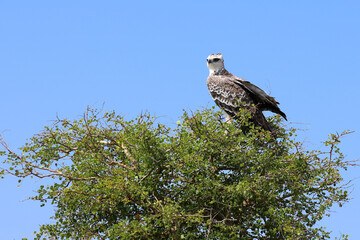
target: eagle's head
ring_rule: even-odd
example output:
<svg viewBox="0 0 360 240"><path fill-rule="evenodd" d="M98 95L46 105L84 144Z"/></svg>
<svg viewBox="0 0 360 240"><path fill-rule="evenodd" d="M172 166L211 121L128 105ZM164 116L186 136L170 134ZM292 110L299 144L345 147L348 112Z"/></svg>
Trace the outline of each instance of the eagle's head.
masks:
<svg viewBox="0 0 360 240"><path fill-rule="evenodd" d="M224 62L223 57L221 53L217 53L219 54L212 54L208 56L207 61L207 67L209 68L210 74L220 71L224 69Z"/></svg>

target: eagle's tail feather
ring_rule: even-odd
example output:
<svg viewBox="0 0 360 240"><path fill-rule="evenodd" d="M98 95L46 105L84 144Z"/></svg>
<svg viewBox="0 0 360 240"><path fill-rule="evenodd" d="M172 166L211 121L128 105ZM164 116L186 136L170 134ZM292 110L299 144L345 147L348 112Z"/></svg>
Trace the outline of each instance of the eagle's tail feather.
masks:
<svg viewBox="0 0 360 240"><path fill-rule="evenodd" d="M253 113L251 119L250 117L250 121L254 124L255 127L259 127L265 130L272 132L273 130L269 123L261 111L258 110ZM241 119L240 121L239 116L231 116L231 118L235 119L238 123L241 129L246 133L250 130L249 127L250 126L245 126L241 124ZM229 115L231 114L226 114Z"/></svg>
<svg viewBox="0 0 360 240"><path fill-rule="evenodd" d="M258 126L265 130L270 131L272 131L272 129L270 125L261 111L256 111L252 118L255 125L256 126Z"/></svg>

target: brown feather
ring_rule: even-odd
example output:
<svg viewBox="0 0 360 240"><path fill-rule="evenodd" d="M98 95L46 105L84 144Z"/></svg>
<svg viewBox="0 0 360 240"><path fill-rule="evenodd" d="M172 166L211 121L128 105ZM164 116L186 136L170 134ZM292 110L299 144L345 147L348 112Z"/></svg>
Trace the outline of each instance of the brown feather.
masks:
<svg viewBox="0 0 360 240"><path fill-rule="evenodd" d="M233 75L223 68L222 70L210 75L207 80L207 84L210 94L218 106L231 117L235 118L238 113L240 108L249 108L254 105L257 108L253 111L253 115L252 119L255 125L261 127L266 130L271 130L268 122L262 113L262 111L268 110L281 115L286 120L286 115L282 112L278 106L279 103L272 97L265 93L262 89L243 79Z"/></svg>

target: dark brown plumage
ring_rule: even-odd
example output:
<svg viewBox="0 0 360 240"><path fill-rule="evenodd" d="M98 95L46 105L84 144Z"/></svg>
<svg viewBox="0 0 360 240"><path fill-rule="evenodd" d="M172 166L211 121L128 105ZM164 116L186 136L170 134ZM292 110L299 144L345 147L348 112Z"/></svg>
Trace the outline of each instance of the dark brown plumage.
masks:
<svg viewBox="0 0 360 240"><path fill-rule="evenodd" d="M287 119L285 113L281 111L278 105L279 103L272 97L267 94L261 89L251 83L231 74L224 68L223 59L221 54L211 54L207 60L210 74L207 80L207 84L210 94L216 103L226 114L226 119L236 118L240 108L248 109L252 114L252 120L256 126L259 126L266 130L271 131L271 127L261 111L270 111L281 115L286 121Z"/></svg>

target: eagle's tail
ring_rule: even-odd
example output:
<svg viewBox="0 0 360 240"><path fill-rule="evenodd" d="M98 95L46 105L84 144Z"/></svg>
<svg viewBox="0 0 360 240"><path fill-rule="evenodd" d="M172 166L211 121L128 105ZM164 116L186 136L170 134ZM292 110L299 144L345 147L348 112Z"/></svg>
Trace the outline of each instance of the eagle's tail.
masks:
<svg viewBox="0 0 360 240"><path fill-rule="evenodd" d="M272 132L273 130L269 123L266 119L261 110L256 110L254 114L253 112L252 115L249 120L253 123L255 127L259 127L265 130ZM232 116L231 118L235 119L236 121L239 125L238 125L242 130L245 133L249 132L250 129L248 125L244 125L240 123L242 122L239 116Z"/></svg>
<svg viewBox="0 0 360 240"><path fill-rule="evenodd" d="M269 123L266 119L262 112L260 111L256 111L253 116L252 119L256 127L258 126L265 130L272 132L273 129L271 127Z"/></svg>

